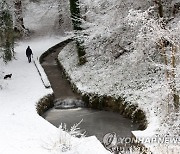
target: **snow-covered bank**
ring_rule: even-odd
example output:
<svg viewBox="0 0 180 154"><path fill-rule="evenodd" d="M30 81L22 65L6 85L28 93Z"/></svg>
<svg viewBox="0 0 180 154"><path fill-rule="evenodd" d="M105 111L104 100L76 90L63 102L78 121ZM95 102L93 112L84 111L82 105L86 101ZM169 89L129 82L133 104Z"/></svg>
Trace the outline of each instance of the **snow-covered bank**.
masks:
<svg viewBox="0 0 180 154"><path fill-rule="evenodd" d="M42 154L51 153L60 153L60 136L66 133L61 132L55 127L38 115L36 111L36 104L40 98L50 93L52 93L52 89L46 89L43 84L37 71L33 63L28 63L27 59L25 55L25 50L28 45L33 49L34 59L38 62L36 59L38 57L45 51L52 46L67 38L54 38L45 38L22 42L17 43L15 49L16 55L16 59L4 66L2 76L9 73L12 73L12 78L6 80L0 79L2 84L3 88L0 92L0 106L1 110L0 115L0 125L1 129L0 134L0 154L26 154L31 153L35 154L44 153ZM96 138L92 137L90 138L86 138L81 140L77 139L68 139L68 142L71 142L72 146L72 150L66 153L77 153L82 154L87 153L91 154L96 152L97 153L102 154L106 153L106 151L101 144ZM62 139L62 143L67 142L66 139Z"/></svg>
<svg viewBox="0 0 180 154"><path fill-rule="evenodd" d="M125 1L113 0L97 0L93 2L89 0L81 0L81 5L83 18L82 23L83 31L81 31L83 41L86 52L87 63L80 67L77 62L78 60L75 49L75 44L71 43L59 54L59 59L72 81L82 93L95 93L101 95L110 95L116 97L123 97L127 103L136 105L145 112L148 122L148 126L146 130L133 132L137 137L151 138L161 136L175 139L179 133L179 120L180 114L176 107L179 102L180 89L179 84L180 83L179 76L180 71L179 68L179 52L180 46L179 42L180 38L179 32L180 26L179 9L179 5L176 0L171 1L163 1L162 4L164 16L160 19L158 11L158 5L153 1L145 1L139 0L135 1L129 0ZM154 145L148 145L154 153L178 153L179 144L166 144L162 143L161 148L157 142ZM176 4L178 7L177 14L172 14Z"/></svg>
<svg viewBox="0 0 180 154"><path fill-rule="evenodd" d="M134 90L130 88L134 83L132 78L138 78L138 74L137 65L129 67L131 69L127 70L123 67L127 62L131 62L127 60L134 56L133 52L129 58L127 54L119 58L119 60L110 65L106 62L99 60L89 60L85 65L81 66L78 65L78 57L76 51L76 47L74 42L71 42L61 51L58 58L60 62L64 67L67 74L71 80L72 84L76 85L79 91L84 94L90 93L97 94L101 96L108 95L116 97L121 96L126 96L126 101L129 101L130 104L138 105L139 108L144 111L147 117L148 122L148 126L146 130L142 131L133 131L133 134L138 138L145 138L143 139L153 138L160 126L162 121L163 116L165 116L168 111L166 104L162 104L163 97L167 98L166 97L166 89L167 91L166 85L155 76L155 82L150 84L147 90L143 90L143 86L148 86L148 82L145 84L138 90L134 84ZM168 149L168 146L162 144L159 148L155 142L153 145L149 144L145 144L151 151L164 154L164 149ZM137 70L137 76L131 76L133 72L130 71L134 70L132 69ZM141 69L143 69L143 64L137 64L141 66ZM174 145L169 148L171 151ZM178 149L178 146L175 147Z"/></svg>

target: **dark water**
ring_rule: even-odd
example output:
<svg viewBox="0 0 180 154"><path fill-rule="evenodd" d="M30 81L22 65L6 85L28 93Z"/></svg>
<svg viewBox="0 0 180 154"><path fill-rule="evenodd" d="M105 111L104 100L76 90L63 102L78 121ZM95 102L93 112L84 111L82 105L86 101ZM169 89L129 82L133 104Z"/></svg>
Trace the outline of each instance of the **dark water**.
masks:
<svg viewBox="0 0 180 154"><path fill-rule="evenodd" d="M118 135L116 136L125 137L130 137L131 135L131 131L136 130L137 130L138 125L133 124L130 119L125 118L119 114L114 112L107 111L103 111L86 108L78 108L74 109L52 109L46 112L43 117L48 121L57 127L62 123L66 123L68 129L76 123L79 123L83 118L83 120L79 126L79 128L86 131L86 136L88 136L95 135L101 142L105 133L114 132Z"/></svg>
<svg viewBox="0 0 180 154"><path fill-rule="evenodd" d="M103 111L86 108L66 109L57 109L53 108L45 113L43 116L45 119L57 127L62 123L66 123L68 129L75 124L80 122L83 119L82 123L79 126L81 129L87 131L86 135L88 136L95 135L101 142L103 137L106 133L116 132L117 136L124 137L130 137L131 135L131 131L133 130L137 130L137 125L132 124L130 119L125 118L119 114L117 113L107 111ZM65 99L69 98L74 99L80 99L81 97L77 94L73 92L69 83L66 78L67 77L64 77L62 68L58 67L56 60L57 56L59 53L67 43L63 43L58 46L53 48L53 52L48 55L43 59L43 63L41 64L45 71L51 84L51 86L54 92L55 99Z"/></svg>

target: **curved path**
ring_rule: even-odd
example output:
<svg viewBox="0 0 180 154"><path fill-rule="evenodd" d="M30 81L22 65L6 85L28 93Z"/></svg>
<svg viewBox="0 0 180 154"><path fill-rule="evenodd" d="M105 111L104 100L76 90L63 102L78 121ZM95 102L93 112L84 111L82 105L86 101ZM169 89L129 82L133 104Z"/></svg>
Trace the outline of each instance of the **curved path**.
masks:
<svg viewBox="0 0 180 154"><path fill-rule="evenodd" d="M86 130L87 134L87 136L96 135L96 137L100 140L102 140L103 136L107 133L112 132L116 132L118 136L125 137L130 137L131 135L131 131L137 129L137 125L132 124L130 119L125 118L118 113L97 110L85 108L81 108L64 110L58 110L53 108L46 112L43 116L44 118L57 127L62 123L66 123L68 129L74 124L79 122L79 121L83 119L83 120L79 127L82 129ZM66 79L63 75L63 71L62 69L58 67L56 60L59 53L63 48L66 44L63 44L53 48L52 52L46 56L43 60L42 65L48 77L51 84L52 88L54 91L55 99L61 98L62 99L70 98L79 99L80 97L79 95L74 93L72 90L70 85Z"/></svg>

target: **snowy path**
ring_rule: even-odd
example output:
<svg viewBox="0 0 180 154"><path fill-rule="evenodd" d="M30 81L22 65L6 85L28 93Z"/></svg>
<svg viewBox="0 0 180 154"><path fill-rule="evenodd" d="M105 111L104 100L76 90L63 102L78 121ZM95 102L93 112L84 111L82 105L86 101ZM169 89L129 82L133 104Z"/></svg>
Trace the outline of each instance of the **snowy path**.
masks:
<svg viewBox="0 0 180 154"><path fill-rule="evenodd" d="M6 80L6 87L0 93L0 99L1 97L0 105L1 109L0 116L0 122L1 128L0 135L1 136L0 143L0 154L8 153L6 154L15 153L34 153L42 150L43 142L46 143L46 140L51 136L45 134L50 131L52 136L58 131L53 127L52 127L45 121L41 117L37 116L36 109L36 104L40 98L49 93L53 93L51 89L45 89L40 79L36 69L33 63L28 64L25 52L27 45L31 45L34 55L34 57L38 55L58 41L58 39L53 39L50 43L48 39L46 40L46 46L38 45L37 41L20 43L16 46L15 50L17 59L8 64L6 70L5 74L12 73L12 79ZM39 44L43 44L40 41Z"/></svg>
<svg viewBox="0 0 180 154"><path fill-rule="evenodd" d="M54 144L58 142L58 136L59 132L57 128L56 128L41 117L37 114L36 109L36 104L40 98L47 94L52 93L52 89L45 89L40 78L38 73L33 63L28 63L25 54L25 50L29 44L32 49L34 54L34 58L38 57L45 51L52 46L56 44L65 38L44 38L40 40L34 40L18 43L15 49L16 55L17 60L13 61L6 66L4 74L13 73L12 78L7 80L3 81L4 89L0 91L0 106L1 110L0 115L0 154L36 154L43 153L41 154L52 153L60 153L55 149L53 148ZM106 152L100 143L93 137L84 141L80 141L79 145L73 144L76 145L70 153L80 153L89 151L92 153L99 148L98 153L106 153ZM91 150L82 146L81 142L84 143L83 145L87 145L92 144ZM94 145L91 143L95 143Z"/></svg>

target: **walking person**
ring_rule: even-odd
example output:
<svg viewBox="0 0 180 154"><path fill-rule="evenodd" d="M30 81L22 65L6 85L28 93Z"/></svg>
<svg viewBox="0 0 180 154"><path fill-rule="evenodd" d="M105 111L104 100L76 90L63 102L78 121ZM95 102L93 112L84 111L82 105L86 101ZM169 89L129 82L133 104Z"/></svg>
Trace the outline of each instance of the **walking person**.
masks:
<svg viewBox="0 0 180 154"><path fill-rule="evenodd" d="M26 55L28 59L29 64L31 61L31 55L33 55L32 51L29 45L26 50Z"/></svg>

